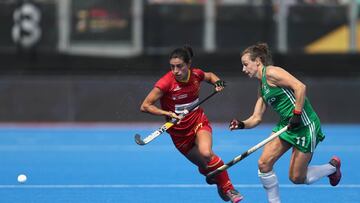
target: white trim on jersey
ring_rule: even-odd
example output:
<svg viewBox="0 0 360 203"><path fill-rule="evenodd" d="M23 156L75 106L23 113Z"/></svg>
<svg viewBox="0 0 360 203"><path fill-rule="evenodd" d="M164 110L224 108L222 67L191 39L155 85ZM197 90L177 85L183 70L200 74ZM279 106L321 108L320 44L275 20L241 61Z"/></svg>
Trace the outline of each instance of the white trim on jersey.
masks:
<svg viewBox="0 0 360 203"><path fill-rule="evenodd" d="M190 108L198 103L199 99L200 98L196 98L195 100L189 103L181 104L175 104L175 113L179 114L184 113L186 109L190 109ZM196 109L192 109L194 110L198 109L198 107L194 108Z"/></svg>
<svg viewBox="0 0 360 203"><path fill-rule="evenodd" d="M314 124L314 122L311 122L311 121L306 112L307 111L303 111L301 116L302 122L303 120L304 125L309 127L311 136L311 151L312 153L315 149L316 145L316 130ZM295 97L293 92L288 89L282 88L281 88L283 91L288 97L294 106L295 108Z"/></svg>

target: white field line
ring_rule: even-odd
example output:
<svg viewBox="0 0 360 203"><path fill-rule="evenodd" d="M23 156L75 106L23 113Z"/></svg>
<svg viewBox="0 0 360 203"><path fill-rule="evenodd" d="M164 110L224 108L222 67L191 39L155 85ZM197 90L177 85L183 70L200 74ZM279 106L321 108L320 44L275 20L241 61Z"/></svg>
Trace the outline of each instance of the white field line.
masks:
<svg viewBox="0 0 360 203"><path fill-rule="evenodd" d="M14 152L21 151L120 151L127 152L140 151L138 150L144 151L144 148L141 148L135 144L131 145L119 145L115 144L115 145L110 144L98 145L53 145L19 145L0 145L0 151L4 152L9 151L9 152L16 151ZM316 151L319 152L323 151L324 152L332 151L341 152L360 152L360 145L330 145L328 146L322 146L317 148ZM213 148L217 151L229 151L240 152L246 150L252 146L248 145L218 145ZM175 148L170 144L166 145L159 145L146 149L146 151L167 151L172 150Z"/></svg>
<svg viewBox="0 0 360 203"><path fill-rule="evenodd" d="M101 189L110 188L211 188L215 186L203 184L94 184L96 185L88 184L83 184L63 185L65 184L59 185L18 185L0 185L0 189L19 189L23 188L36 189L78 189L97 188ZM348 188L352 189L356 188L360 188L360 184L344 184L333 187L329 185L322 184L316 185L301 185L285 184L281 184L280 187L283 188L335 188L333 189L340 188ZM260 184L235 184L234 186L237 188L261 188L264 187Z"/></svg>

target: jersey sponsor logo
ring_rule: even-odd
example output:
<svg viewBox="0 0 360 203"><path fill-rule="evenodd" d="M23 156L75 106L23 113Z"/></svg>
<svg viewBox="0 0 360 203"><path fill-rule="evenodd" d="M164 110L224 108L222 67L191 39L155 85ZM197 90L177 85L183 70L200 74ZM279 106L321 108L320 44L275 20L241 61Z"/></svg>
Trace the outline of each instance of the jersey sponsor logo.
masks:
<svg viewBox="0 0 360 203"><path fill-rule="evenodd" d="M176 100L183 99L188 97L188 94L183 94L178 96L174 96L173 95L172 100Z"/></svg>
<svg viewBox="0 0 360 203"><path fill-rule="evenodd" d="M177 91L181 90L181 87L180 86L176 86L173 91Z"/></svg>
<svg viewBox="0 0 360 203"><path fill-rule="evenodd" d="M184 94L177 96L173 96L172 99L175 100L183 99L188 97L188 94Z"/></svg>
<svg viewBox="0 0 360 203"><path fill-rule="evenodd" d="M172 100L176 101L174 100L183 99L184 99L188 97L188 95L186 94L182 94L178 96L174 96L173 95Z"/></svg>
<svg viewBox="0 0 360 203"><path fill-rule="evenodd" d="M183 99L188 97L188 94L183 94L181 95L180 95L176 98L179 99Z"/></svg>

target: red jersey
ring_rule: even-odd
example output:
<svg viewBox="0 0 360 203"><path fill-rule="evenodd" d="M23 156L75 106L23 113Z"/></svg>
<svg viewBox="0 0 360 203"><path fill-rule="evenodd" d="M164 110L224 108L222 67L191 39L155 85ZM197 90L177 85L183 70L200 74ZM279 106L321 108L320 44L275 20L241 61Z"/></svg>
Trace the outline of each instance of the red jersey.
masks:
<svg viewBox="0 0 360 203"><path fill-rule="evenodd" d="M154 87L158 87L164 94L160 101L162 109L174 112L178 114L183 112L185 108L188 109L198 102L199 98L200 83L204 80L204 72L199 69L192 68L190 71L190 76L188 82L180 82L176 80L174 74L170 71L157 81Z"/></svg>
<svg viewBox="0 0 360 203"><path fill-rule="evenodd" d="M163 93L160 103L163 110L170 111L174 112L178 114L183 112L186 109L190 109L192 106L197 104L199 100L199 96L200 84L204 79L205 75L201 69L195 68L190 68L190 76L187 82L180 82L176 80L174 74L170 71L161 78L156 82L155 87L159 88ZM167 131L171 135L173 140L175 144L179 148L185 141L181 144L176 142L181 140L187 137L194 137L196 131L208 125L207 129L211 132L211 127L209 126L208 121L202 109L200 108L196 108L191 112L190 112L182 119L180 123L175 125Z"/></svg>

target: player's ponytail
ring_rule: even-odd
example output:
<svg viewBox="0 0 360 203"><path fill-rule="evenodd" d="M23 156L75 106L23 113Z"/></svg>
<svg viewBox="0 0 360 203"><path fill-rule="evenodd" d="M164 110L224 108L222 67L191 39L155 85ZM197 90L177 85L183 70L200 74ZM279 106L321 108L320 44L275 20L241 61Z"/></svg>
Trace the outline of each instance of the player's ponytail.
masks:
<svg viewBox="0 0 360 203"><path fill-rule="evenodd" d="M243 55L247 53L251 54L250 55L250 59L253 61L257 58L259 58L263 64L264 65L266 66L273 65L272 56L271 52L267 44L265 43L257 43L257 44L250 46L243 51L242 54Z"/></svg>
<svg viewBox="0 0 360 203"><path fill-rule="evenodd" d="M190 61L194 55L194 53L191 46L189 44L185 44L183 47L183 49L185 49L187 51L190 58Z"/></svg>

